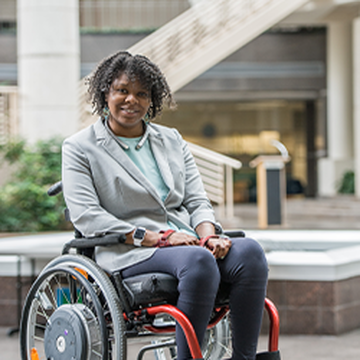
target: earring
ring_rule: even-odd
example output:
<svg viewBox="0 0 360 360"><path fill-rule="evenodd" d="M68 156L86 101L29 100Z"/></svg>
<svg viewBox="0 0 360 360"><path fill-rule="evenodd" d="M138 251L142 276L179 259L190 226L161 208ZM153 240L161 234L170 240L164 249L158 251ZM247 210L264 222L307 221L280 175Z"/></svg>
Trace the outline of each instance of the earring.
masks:
<svg viewBox="0 0 360 360"><path fill-rule="evenodd" d="M103 109L103 118L107 121L109 117L110 111L108 107L109 106L105 106Z"/></svg>
<svg viewBox="0 0 360 360"><path fill-rule="evenodd" d="M147 124L150 120L149 114L147 112L144 117L145 124L146 122Z"/></svg>

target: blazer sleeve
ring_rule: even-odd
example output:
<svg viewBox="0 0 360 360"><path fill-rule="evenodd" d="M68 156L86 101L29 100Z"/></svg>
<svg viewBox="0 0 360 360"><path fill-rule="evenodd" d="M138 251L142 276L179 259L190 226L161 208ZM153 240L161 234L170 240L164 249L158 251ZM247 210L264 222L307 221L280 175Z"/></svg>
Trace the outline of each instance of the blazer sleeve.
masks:
<svg viewBox="0 0 360 360"><path fill-rule="evenodd" d="M62 175L63 189L65 201L70 213L71 220L75 227L86 237L100 236L106 233L121 233L125 234L134 230L134 226L114 216L105 210L101 205L94 186L91 167L89 161L81 147L75 140L68 139L64 141L62 152Z"/></svg>
<svg viewBox="0 0 360 360"><path fill-rule="evenodd" d="M186 208L190 216L190 224L194 229L201 223L206 221L214 224L217 229L219 226L216 222L213 208L208 198L198 169L194 159L189 149L187 144L176 130L177 138L181 145L185 168L185 190L183 204Z"/></svg>

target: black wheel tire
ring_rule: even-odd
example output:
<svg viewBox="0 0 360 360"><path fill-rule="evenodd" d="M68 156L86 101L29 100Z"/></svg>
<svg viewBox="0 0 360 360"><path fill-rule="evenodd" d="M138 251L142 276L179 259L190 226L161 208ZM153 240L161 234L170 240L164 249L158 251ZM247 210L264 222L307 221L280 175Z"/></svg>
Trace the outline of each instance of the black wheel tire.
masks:
<svg viewBox="0 0 360 360"><path fill-rule="evenodd" d="M21 355L22 359L33 359L31 352L35 350L40 359L54 358L65 359L69 357L75 357L82 360L93 359L106 359L108 352L108 333L101 303L92 286L84 276L73 268L63 266L48 269L42 272L33 285L29 292L24 305L20 328L20 335Z"/></svg>
<svg viewBox="0 0 360 360"><path fill-rule="evenodd" d="M60 256L54 259L42 270L45 271L50 268L60 266L67 266L75 269L80 269L84 271L93 285L102 305L104 313L107 323L107 327L109 339L109 354L107 360L127 360L127 344L125 332L125 323L123 315L123 310L117 293L108 275L93 260L81 255L74 255L73 254Z"/></svg>

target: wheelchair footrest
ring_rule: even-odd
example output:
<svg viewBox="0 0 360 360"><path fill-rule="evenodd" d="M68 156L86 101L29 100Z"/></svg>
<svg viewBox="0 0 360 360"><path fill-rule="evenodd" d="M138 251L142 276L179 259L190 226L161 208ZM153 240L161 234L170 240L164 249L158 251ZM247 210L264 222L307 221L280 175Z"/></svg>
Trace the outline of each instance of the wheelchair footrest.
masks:
<svg viewBox="0 0 360 360"><path fill-rule="evenodd" d="M280 355L280 351L279 350L277 351L270 352L266 352L258 353L256 356L256 360L279 360L281 359Z"/></svg>
<svg viewBox="0 0 360 360"><path fill-rule="evenodd" d="M145 353L152 350L176 346L176 342L175 339L171 339L171 340L164 342L155 343L142 347L139 352L137 358L137 360L143 360Z"/></svg>

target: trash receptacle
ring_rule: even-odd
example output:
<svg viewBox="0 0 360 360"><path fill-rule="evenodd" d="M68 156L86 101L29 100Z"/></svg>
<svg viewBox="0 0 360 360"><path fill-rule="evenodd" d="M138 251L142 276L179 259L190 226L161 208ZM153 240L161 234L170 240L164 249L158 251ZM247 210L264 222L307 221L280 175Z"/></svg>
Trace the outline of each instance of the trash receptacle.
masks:
<svg viewBox="0 0 360 360"><path fill-rule="evenodd" d="M285 218L286 192L285 163L290 160L290 156L272 155L260 155L250 162L250 166L254 168L256 167L257 175L257 193L258 215L258 220L259 228L266 228L270 225L280 225L284 224Z"/></svg>

